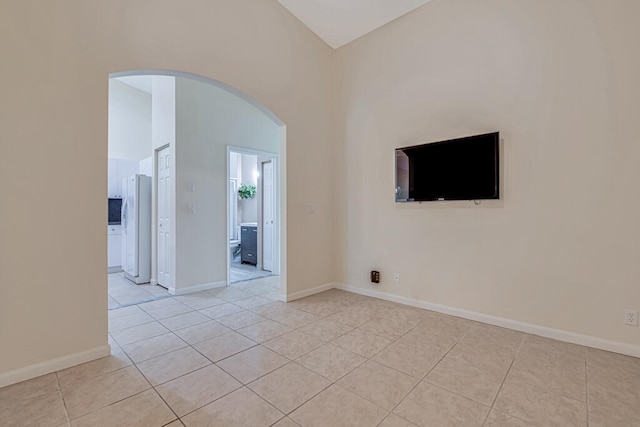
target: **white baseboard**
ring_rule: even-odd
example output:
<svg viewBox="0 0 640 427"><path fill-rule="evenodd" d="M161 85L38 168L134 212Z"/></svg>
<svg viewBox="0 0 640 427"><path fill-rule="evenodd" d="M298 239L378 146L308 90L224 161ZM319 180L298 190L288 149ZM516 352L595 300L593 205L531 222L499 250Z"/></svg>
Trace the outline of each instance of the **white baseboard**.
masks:
<svg viewBox="0 0 640 427"><path fill-rule="evenodd" d="M157 285L158 285L158 283L156 279L152 278L150 280L150 284L154 286Z"/></svg>
<svg viewBox="0 0 640 427"><path fill-rule="evenodd" d="M112 267L108 267L108 274L117 273L122 271L122 270L121 266L110 266Z"/></svg>
<svg viewBox="0 0 640 427"><path fill-rule="evenodd" d="M178 296L197 292L202 291L213 289L227 286L226 280L224 281L212 282L180 289L170 288L168 290L169 294Z"/></svg>
<svg viewBox="0 0 640 427"><path fill-rule="evenodd" d="M290 302L302 298L309 296L335 288L340 284L336 283L328 283L326 284L320 285L313 288L286 295L287 296L279 296L286 302Z"/></svg>
<svg viewBox="0 0 640 427"><path fill-rule="evenodd" d="M335 284L335 288L355 293L437 312L515 330L570 343L581 345L636 357L640 357L640 346L557 329L484 314L400 296L379 291L341 284Z"/></svg>
<svg viewBox="0 0 640 427"><path fill-rule="evenodd" d="M0 373L0 388L6 386L54 372L104 357L111 355L111 348L109 344L84 351L63 356L14 370L3 373Z"/></svg>

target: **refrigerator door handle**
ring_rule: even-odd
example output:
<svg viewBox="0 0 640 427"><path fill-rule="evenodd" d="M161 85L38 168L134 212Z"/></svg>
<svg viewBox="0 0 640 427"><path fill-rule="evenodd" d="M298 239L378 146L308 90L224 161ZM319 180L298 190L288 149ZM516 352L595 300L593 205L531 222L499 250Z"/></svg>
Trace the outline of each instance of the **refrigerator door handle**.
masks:
<svg viewBox="0 0 640 427"><path fill-rule="evenodd" d="M121 212L121 225L124 231L125 228L126 230L127 220L127 198L125 198L122 205Z"/></svg>

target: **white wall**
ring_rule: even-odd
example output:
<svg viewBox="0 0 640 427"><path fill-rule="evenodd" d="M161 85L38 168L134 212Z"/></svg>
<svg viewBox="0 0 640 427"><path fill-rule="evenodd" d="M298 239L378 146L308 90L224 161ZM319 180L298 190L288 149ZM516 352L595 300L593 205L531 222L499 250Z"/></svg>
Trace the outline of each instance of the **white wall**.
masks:
<svg viewBox="0 0 640 427"><path fill-rule="evenodd" d="M151 95L147 93L113 79L109 79L109 107L108 140L109 157L134 160L141 160L151 155Z"/></svg>
<svg viewBox="0 0 640 427"><path fill-rule="evenodd" d="M620 0L598 1L436 0L339 50L336 59L338 111L343 149L341 208L343 247L342 280L347 284L437 304L636 345L640 344L640 329L623 325L623 308L640 308L640 192L639 143L640 57L637 53L640 27L628 17L640 15L640 3ZM504 140L502 201L475 206L465 202L394 204L394 148L398 147L498 130ZM382 284L373 287L366 274L374 268L382 272ZM400 272L401 284L393 284L392 273Z"/></svg>
<svg viewBox="0 0 640 427"><path fill-rule="evenodd" d="M258 191L257 186L258 182L253 170L257 170L258 165L257 160L257 156L254 155L240 154L241 164L241 169L242 177L239 184L254 185ZM253 198L247 199L238 199L239 217L241 223L252 223L258 221L258 198L254 196Z"/></svg>
<svg viewBox="0 0 640 427"><path fill-rule="evenodd" d="M280 129L270 118L246 101L216 86L184 78L176 78L176 129L177 133L176 152L177 213L176 228L176 292L183 292L190 287L226 281L226 257L228 249L226 222L227 159L226 152L228 144L239 147L278 153L280 145ZM245 169L250 169L251 162L244 162L246 156L242 156L242 182L246 177ZM193 202L196 206L196 214L189 214L187 206ZM196 184L196 192L187 191L189 181ZM255 166L256 157L251 155Z"/></svg>
<svg viewBox="0 0 640 427"><path fill-rule="evenodd" d="M274 0L201 0L138 2L110 0L47 2L35 0L0 1L0 49L12 65L0 68L0 114L3 154L0 158L0 189L5 199L14 201L13 208L0 210L0 283L3 291L0 301L0 385L87 360L107 352L107 239L103 229L107 219L107 161L108 73L145 69L182 70L223 81L261 102L287 125L286 181L288 201L284 211L291 231L285 243L290 251L287 272L292 293L334 280L333 248L333 213L331 157L337 144L331 137L331 50ZM51 189L52 178L65 184L65 191L84 201L82 210L67 210L67 201ZM311 187L317 208L315 216L309 217L302 208ZM209 279L201 276L187 278L187 284ZM15 176L29 176L17 187ZM313 258L301 254L317 253Z"/></svg>

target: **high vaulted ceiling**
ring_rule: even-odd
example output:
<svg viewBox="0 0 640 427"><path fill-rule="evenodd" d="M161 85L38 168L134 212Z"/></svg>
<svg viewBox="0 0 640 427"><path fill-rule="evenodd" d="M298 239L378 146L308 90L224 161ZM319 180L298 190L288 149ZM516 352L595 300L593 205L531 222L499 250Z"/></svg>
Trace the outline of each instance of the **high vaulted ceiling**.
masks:
<svg viewBox="0 0 640 427"><path fill-rule="evenodd" d="M330 46L336 49L427 3L432 0L277 0Z"/></svg>

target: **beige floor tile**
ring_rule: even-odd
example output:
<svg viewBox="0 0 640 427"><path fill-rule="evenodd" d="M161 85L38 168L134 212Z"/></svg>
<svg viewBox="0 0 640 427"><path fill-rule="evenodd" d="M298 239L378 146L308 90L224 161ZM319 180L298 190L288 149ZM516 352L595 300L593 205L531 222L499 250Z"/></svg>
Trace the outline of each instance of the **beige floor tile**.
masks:
<svg viewBox="0 0 640 427"><path fill-rule="evenodd" d="M199 312L212 319L216 319L236 313L241 312L246 310L232 303L226 303L208 308L199 310Z"/></svg>
<svg viewBox="0 0 640 427"><path fill-rule="evenodd" d="M392 413L390 413L379 425L378 427L417 427L416 425Z"/></svg>
<svg viewBox="0 0 640 427"><path fill-rule="evenodd" d="M319 317L326 317L336 313L342 311L342 307L338 304L334 302L320 301L316 301L304 299L299 300L295 301L288 303L288 304L298 309L315 315Z"/></svg>
<svg viewBox="0 0 640 427"><path fill-rule="evenodd" d="M266 318L258 315L250 311L244 311L239 312L215 319L222 324L232 329L236 330L264 320L266 320Z"/></svg>
<svg viewBox="0 0 640 427"><path fill-rule="evenodd" d="M367 358L371 358L389 345L392 341L391 339L365 332L359 329L355 329L332 341L332 344L360 355Z"/></svg>
<svg viewBox="0 0 640 427"><path fill-rule="evenodd" d="M211 319L200 312L195 311L186 313L164 319L158 321L170 330L174 331L192 326L209 321Z"/></svg>
<svg viewBox="0 0 640 427"><path fill-rule="evenodd" d="M427 312L428 314L425 320L420 324L414 328L413 332L427 336L437 336L452 337L458 340L464 336L469 330L476 323L472 321L456 317L433 312Z"/></svg>
<svg viewBox="0 0 640 427"><path fill-rule="evenodd" d="M303 327L298 330L302 332L316 337L324 341L331 341L352 330L352 327L335 322L325 319L321 319Z"/></svg>
<svg viewBox="0 0 640 427"><path fill-rule="evenodd" d="M436 348L445 352L456 346L457 340L454 336L442 335L427 333L418 326L407 333L397 340L396 342L407 344L418 348L424 350L428 351Z"/></svg>
<svg viewBox="0 0 640 427"><path fill-rule="evenodd" d="M387 411L334 384L293 412L289 417L299 424L306 427L323 426L341 427L376 426L387 415Z"/></svg>
<svg viewBox="0 0 640 427"><path fill-rule="evenodd" d="M120 317L110 318L108 322L108 328L109 332L113 332L132 327L155 321L154 319L146 313L140 312L141 313L133 314L129 315Z"/></svg>
<svg viewBox="0 0 640 427"><path fill-rule="evenodd" d="M266 319L266 320L238 329L237 332L259 343L272 339L291 331L290 328L280 323Z"/></svg>
<svg viewBox="0 0 640 427"><path fill-rule="evenodd" d="M271 427L299 427L299 425L293 421L288 417L284 417L286 418L283 418Z"/></svg>
<svg viewBox="0 0 640 427"><path fill-rule="evenodd" d="M471 399L475 401L486 405L491 406L497 394L504 379L504 374L496 374L446 357L440 361L426 377L425 381L444 389Z"/></svg>
<svg viewBox="0 0 640 427"><path fill-rule="evenodd" d="M251 311L255 313L264 317L272 319L273 317L288 312L286 311L295 310L289 304L279 301L271 302L267 304L258 306L251 309Z"/></svg>
<svg viewBox="0 0 640 427"><path fill-rule="evenodd" d="M73 420L79 417L146 390L150 388L150 385L138 371L135 366L128 367L77 383L69 390L64 392L64 398L70 419Z"/></svg>
<svg viewBox="0 0 640 427"><path fill-rule="evenodd" d="M67 418L61 392L58 389L37 395L33 393L25 393L31 396L20 399L13 398L10 406L5 403L0 404L3 407L0 410L0 425L7 426L43 426L50 425L55 426L67 423Z"/></svg>
<svg viewBox="0 0 640 427"><path fill-rule="evenodd" d="M557 394L546 393L531 387L510 382L507 378L494 404L494 409L520 419L532 424L548 426L586 426L586 404Z"/></svg>
<svg viewBox="0 0 640 427"><path fill-rule="evenodd" d="M369 310L347 310L339 312L325 318L328 320L355 328L361 326L369 321L374 318L375 315L373 311Z"/></svg>
<svg viewBox="0 0 640 427"><path fill-rule="evenodd" d="M490 408L466 398L449 392L427 383L421 382L393 412L398 415L420 426L469 426L482 426Z"/></svg>
<svg viewBox="0 0 640 427"><path fill-rule="evenodd" d="M249 384L248 387L264 399L273 405L283 413L288 414L331 384L327 379L309 370L294 362L291 362Z"/></svg>
<svg viewBox="0 0 640 427"><path fill-rule="evenodd" d="M180 420L176 420L165 426L163 427L184 427L184 425Z"/></svg>
<svg viewBox="0 0 640 427"><path fill-rule="evenodd" d="M629 377L616 381L611 378L590 377L588 386L589 404L614 411L624 418L633 419L640 419L640 377Z"/></svg>
<svg viewBox="0 0 640 427"><path fill-rule="evenodd" d="M217 365L244 384L247 384L264 375L286 364L289 360L263 346L259 345L227 358L218 362Z"/></svg>
<svg viewBox="0 0 640 427"><path fill-rule="evenodd" d="M409 345L399 341L396 341L385 349L376 355L373 360L417 378L422 379L441 359L447 353L441 348L436 347L430 348L421 348Z"/></svg>
<svg viewBox="0 0 640 427"><path fill-rule="evenodd" d="M417 379L385 366L373 361L367 361L352 371L337 382L337 384L350 391L381 407L390 411L403 400L414 387L418 383Z"/></svg>
<svg viewBox="0 0 640 427"><path fill-rule="evenodd" d="M272 319L288 326L295 329L309 324L318 320L318 316L299 310L291 308L291 309L284 313L273 316Z"/></svg>
<svg viewBox="0 0 640 427"><path fill-rule="evenodd" d="M232 302L237 300L250 297L252 294L245 292L234 287L227 286L229 287L213 289L209 291L211 295L224 300L228 302Z"/></svg>
<svg viewBox="0 0 640 427"><path fill-rule="evenodd" d="M181 417L241 387L241 383L236 380L214 364L206 367L168 382L158 387L157 390L170 407Z"/></svg>
<svg viewBox="0 0 640 427"><path fill-rule="evenodd" d="M123 349L135 364L143 361L188 346L185 342L172 333L168 333L131 344L123 345Z"/></svg>
<svg viewBox="0 0 640 427"><path fill-rule="evenodd" d="M549 357L540 357L536 354L520 351L509 372L508 377L511 381L532 386L540 390L558 394L580 401L586 402L586 369L585 362L578 359L570 358L564 359Z"/></svg>
<svg viewBox="0 0 640 427"><path fill-rule="evenodd" d="M66 369L57 372L58 380L61 388L64 390L68 389L78 382L105 374L125 367L130 366L132 362L122 349L117 347L110 350L112 355Z"/></svg>
<svg viewBox="0 0 640 427"><path fill-rule="evenodd" d="M209 320L209 321L178 330L173 333L191 345L231 332L230 329L214 320Z"/></svg>
<svg viewBox="0 0 640 427"><path fill-rule="evenodd" d="M297 358L323 345L323 341L310 335L305 334L297 331L292 331L270 340L263 343L263 345L292 360Z"/></svg>
<svg viewBox="0 0 640 427"><path fill-rule="evenodd" d="M358 328L359 330L391 339L397 339L409 331L414 327L409 323L399 320L392 320L380 317L378 317L369 321Z"/></svg>
<svg viewBox="0 0 640 427"><path fill-rule="evenodd" d="M79 418L70 424L74 427L82 427L131 426L163 426L176 419L176 417L154 390L148 390L139 394L135 395Z"/></svg>
<svg viewBox="0 0 640 427"><path fill-rule="evenodd" d="M195 294L194 294L175 297L175 299L184 304L192 308L192 309L199 310L219 305L226 303L226 301L211 295L205 292L200 292Z"/></svg>
<svg viewBox="0 0 640 427"><path fill-rule="evenodd" d="M517 331L490 325L475 322L459 341L462 344L467 344L481 350L491 349L493 350L498 349L502 352L514 356L521 345L524 338L525 334Z"/></svg>
<svg viewBox="0 0 640 427"><path fill-rule="evenodd" d="M426 310L404 306L400 304L384 302L387 304L379 305L376 309L376 318L382 318L407 325L411 328L416 326L429 318L430 312Z"/></svg>
<svg viewBox="0 0 640 427"><path fill-rule="evenodd" d="M52 373L8 386L0 388L0 410L2 410L17 404L21 401L26 400L47 394L55 392L59 390L58 382L55 373Z"/></svg>
<svg viewBox="0 0 640 427"><path fill-rule="evenodd" d="M484 371L490 372L495 375L505 375L513 362L515 354L508 350L498 347L494 348L486 347L484 348L468 342L458 342L448 353L446 357L451 360L468 364ZM400 339L404 341L404 337Z"/></svg>
<svg viewBox="0 0 640 427"><path fill-rule="evenodd" d="M332 381L336 381L366 361L364 357L330 344L325 344L295 360L300 364Z"/></svg>
<svg viewBox="0 0 640 427"><path fill-rule="evenodd" d="M183 418L184 424L188 427L199 426L234 427L239 426L266 427L270 426L282 418L284 415L248 389L243 387L199 409Z"/></svg>
<svg viewBox="0 0 640 427"><path fill-rule="evenodd" d="M229 333L195 344L194 347L197 350L210 360L216 362L243 351L256 345L257 343L235 332L229 332Z"/></svg>
<svg viewBox="0 0 640 427"><path fill-rule="evenodd" d="M551 359L555 359L559 362L575 362L586 363L586 347L574 344L559 341L534 335L525 335L518 354L528 354L532 356L547 360Z"/></svg>
<svg viewBox="0 0 640 427"><path fill-rule="evenodd" d="M490 413L483 427L533 427L533 425L526 422L517 418L511 416L500 412L493 409Z"/></svg>
<svg viewBox="0 0 640 427"><path fill-rule="evenodd" d="M590 403L588 409L588 415L589 427L619 427L623 426L628 427L640 427L640 416L628 410L621 411L617 409L607 406L602 406ZM638 400L636 400L635 406L638 406Z"/></svg>
<svg viewBox="0 0 640 427"><path fill-rule="evenodd" d="M255 295L250 297L246 298L239 299L234 301L234 304L246 309L251 309L263 305L271 303L272 301L262 297Z"/></svg>
<svg viewBox="0 0 640 427"><path fill-rule="evenodd" d="M167 333L169 330L159 323L155 321L141 325L110 333L113 339L122 347L122 346L140 341Z"/></svg>
<svg viewBox="0 0 640 427"><path fill-rule="evenodd" d="M137 305L139 307L157 320L167 318L195 310L194 309L180 302L174 298L166 298Z"/></svg>
<svg viewBox="0 0 640 427"><path fill-rule="evenodd" d="M212 362L191 347L187 347L145 361L138 364L137 367L152 385L155 386L179 377L188 373L199 369L212 363Z"/></svg>

